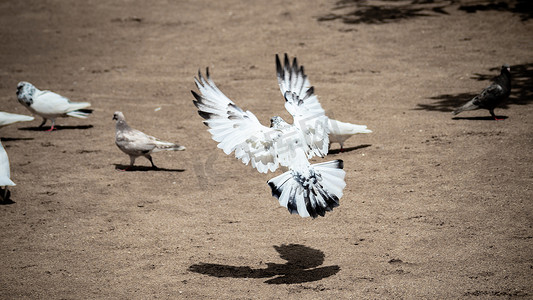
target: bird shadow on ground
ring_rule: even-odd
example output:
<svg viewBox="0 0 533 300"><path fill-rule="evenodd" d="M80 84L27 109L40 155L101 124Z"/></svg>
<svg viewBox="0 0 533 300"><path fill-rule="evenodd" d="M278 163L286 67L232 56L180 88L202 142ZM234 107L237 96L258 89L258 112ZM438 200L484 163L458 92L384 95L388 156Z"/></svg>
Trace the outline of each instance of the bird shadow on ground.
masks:
<svg viewBox="0 0 533 300"><path fill-rule="evenodd" d="M487 11L491 10L495 11L508 12L518 15L522 21L527 21L533 17L533 6L530 0L526 0L506 1L514 3L510 5L504 1L500 1L496 4L494 0L477 1L473 6L469 1L459 0L388 0L376 2L365 0L340 0L336 2L332 12L317 17L317 21L321 22L339 20L346 24L384 24L422 17L432 17L448 15L447 9L456 9L471 13L475 13L478 11Z"/></svg>
<svg viewBox="0 0 533 300"><path fill-rule="evenodd" d="M128 172L139 172L137 171L144 172L148 171L165 172L183 172L186 170L184 169L171 169L156 167L156 168L149 166L134 166L118 164L114 164L116 170Z"/></svg>
<svg viewBox="0 0 533 300"><path fill-rule="evenodd" d="M509 100L499 105L497 108L506 109L512 104L515 105L526 105L533 101L533 63L527 63L529 64L511 65L511 72L512 77L511 82L511 93ZM444 94L428 98L436 101L432 103L417 104L417 107L413 110L422 110L431 111L450 112L470 100L481 92L482 91L472 92L453 94ZM489 69L490 74L486 74L474 73L471 79L479 81L489 81L490 80L498 75L501 65ZM463 118L466 119L473 119L471 118Z"/></svg>
<svg viewBox="0 0 533 300"><path fill-rule="evenodd" d="M3 142L15 141L26 140L32 140L35 138L13 138L7 137L4 137L0 138L0 140Z"/></svg>
<svg viewBox="0 0 533 300"><path fill-rule="evenodd" d="M264 283L273 284L292 284L316 281L334 275L339 272L340 267L336 265L322 267L318 267L323 264L325 256L323 252L303 245L293 244L287 245L273 246L279 254L281 258L288 261L284 264L270 263L266 263L267 268L256 269L246 266L235 266L206 263L202 263L191 265L188 269L189 271L220 278L226 277L239 278L270 278Z"/></svg>
<svg viewBox="0 0 533 300"><path fill-rule="evenodd" d="M466 117L454 117L451 119L456 120L480 120L493 121L495 120L492 116L488 115L490 116L484 116ZM509 117L507 116L497 116L499 115L495 116L499 119L506 119Z"/></svg>
<svg viewBox="0 0 533 300"><path fill-rule="evenodd" d="M5 188L0 188L0 205L8 205L16 203L11 198L11 193L8 189L6 195L4 195L5 191L6 191Z"/></svg>
<svg viewBox="0 0 533 300"><path fill-rule="evenodd" d="M93 128L93 125L86 125L68 126L56 125L53 131L68 130L83 130ZM41 127L25 127L19 128L19 130L34 131L47 131L51 128L48 126L45 126Z"/></svg>
<svg viewBox="0 0 533 300"><path fill-rule="evenodd" d="M533 3L529 0L503 1L494 1L489 0L485 1L476 1L478 2L473 4L471 3L459 5L458 9L464 11L468 13L475 13L478 11L495 11L510 12L516 14L520 16L521 21L526 21L533 18ZM514 2L514 5L509 6L508 2ZM454 0L459 3L461 3L464 1L460 1Z"/></svg>
<svg viewBox="0 0 533 300"><path fill-rule="evenodd" d="M17 203L13 201L13 200L9 198L5 200L0 200L0 205L9 205Z"/></svg>
<svg viewBox="0 0 533 300"><path fill-rule="evenodd" d="M340 147L339 149L328 150L328 154L336 154L349 152L365 148L372 146L371 144L363 144L361 145L360 145L352 147L344 148L341 151Z"/></svg>
<svg viewBox="0 0 533 300"><path fill-rule="evenodd" d="M318 22L340 20L346 24L382 24L396 22L402 20L420 17L429 17L436 16L440 14L449 14L444 9L450 5L450 1L437 0L421 3L417 0L409 1L382 1L378 4L365 0L341 0L336 2L333 12L317 17Z"/></svg>

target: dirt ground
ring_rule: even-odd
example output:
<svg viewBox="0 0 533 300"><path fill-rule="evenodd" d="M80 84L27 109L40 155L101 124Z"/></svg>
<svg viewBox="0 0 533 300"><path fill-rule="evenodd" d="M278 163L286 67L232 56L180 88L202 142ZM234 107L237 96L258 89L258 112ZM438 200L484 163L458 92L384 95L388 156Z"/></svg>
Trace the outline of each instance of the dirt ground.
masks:
<svg viewBox="0 0 533 300"><path fill-rule="evenodd" d="M16 99L16 84L23 80L78 101L91 101L94 112L90 119L58 119L56 132L39 130L40 118L0 129L0 136L11 161L12 201L0 206L0 299L282 299L486 299L533 298L533 19L527 1L494 2L490 1L244 1L137 1L80 1L0 1L0 111L30 114ZM374 133L352 137L346 143L346 151L339 154L337 143L328 157L313 162L344 159L347 186L339 208L316 220L291 215L272 197L266 181L280 173L261 174L218 149L192 104L193 77L207 66L219 88L242 108L252 110L265 125L273 114L288 118L275 76L275 54L297 55L329 117L370 127ZM139 158L133 171L117 170L129 164L129 158L114 145L113 111L122 110L131 126L154 136L186 145L187 151L156 153L153 161L162 169L152 170L147 159ZM512 65L513 85L510 102L495 111L506 120L493 121L486 110L465 112L452 119L451 110L485 88L504 62Z"/></svg>

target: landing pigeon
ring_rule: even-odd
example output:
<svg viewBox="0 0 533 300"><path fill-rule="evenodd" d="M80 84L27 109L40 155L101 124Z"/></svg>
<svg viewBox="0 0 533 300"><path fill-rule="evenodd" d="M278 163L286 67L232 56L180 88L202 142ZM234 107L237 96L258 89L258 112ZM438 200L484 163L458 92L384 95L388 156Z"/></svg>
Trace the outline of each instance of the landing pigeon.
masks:
<svg viewBox="0 0 533 300"><path fill-rule="evenodd" d="M6 152L1 142L0 143L0 196L2 199L4 201L8 199L10 194L8 190L8 186L13 186L17 185L10 179L10 171L9 160Z"/></svg>
<svg viewBox="0 0 533 300"><path fill-rule="evenodd" d="M195 99L193 101L214 139L222 150L228 155L234 152L237 159L248 165L249 163L261 173L274 172L280 165L290 168L288 171L268 181L273 196L279 200L280 205L286 207L291 214L298 214L302 217L312 217L323 216L329 211L338 206L345 186L343 164L342 160L313 164L307 160L315 156L324 157L328 151L328 120L314 93L314 88L309 86L303 67L299 68L295 57L293 66L286 67L291 71L279 82L285 99L285 108L293 116L294 124L288 124L280 116L271 117L270 127L263 126L252 112L243 110L221 92L211 79L207 68L205 77L199 72L195 82L200 94L191 91ZM276 61L279 62L279 58L276 54Z"/></svg>
<svg viewBox="0 0 533 300"><path fill-rule="evenodd" d="M60 95L50 91L42 91L38 89L30 83L26 82L19 82L17 86L17 97L19 102L26 107L29 111L42 117L43 121L39 127L42 127L49 118L52 122L52 126L48 131L54 130L55 120L58 117L68 117L87 118L92 113L92 109L87 109L91 104L87 102L72 102L68 99Z"/></svg>
<svg viewBox="0 0 533 300"><path fill-rule="evenodd" d="M30 121L34 120L34 117L30 116L23 115L10 113L4 112L0 112L0 128L18 122Z"/></svg>
<svg viewBox="0 0 533 300"><path fill-rule="evenodd" d="M185 147L173 143L162 141L152 136L147 135L139 130L133 129L126 123L125 118L122 112L118 111L113 114L113 120L116 120L116 125L115 142L119 149L130 156L130 166L132 168L137 157L142 156L146 157L150 162L153 168L157 168L153 162L150 154L153 153L166 150L171 151L182 151L186 149Z"/></svg>
<svg viewBox="0 0 533 300"><path fill-rule="evenodd" d="M456 115L463 111L482 109L488 109L491 115L495 120L499 120L494 113L494 108L509 97L511 90L511 80L510 65L504 64L501 68L500 76L499 75L493 79L493 83L486 88L478 95L462 106L453 111L453 115Z"/></svg>
<svg viewBox="0 0 533 300"><path fill-rule="evenodd" d="M331 119L330 118L328 123L329 129L329 139L330 145L333 143L339 143L342 151L344 143L348 138L356 134L361 133L371 133L372 131L368 129L366 125L358 125L339 121Z"/></svg>

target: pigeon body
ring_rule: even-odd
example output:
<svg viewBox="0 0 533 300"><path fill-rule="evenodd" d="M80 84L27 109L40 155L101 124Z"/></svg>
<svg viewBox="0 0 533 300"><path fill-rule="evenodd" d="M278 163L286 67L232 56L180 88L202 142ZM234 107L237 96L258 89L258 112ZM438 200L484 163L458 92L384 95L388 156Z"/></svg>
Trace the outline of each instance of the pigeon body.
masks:
<svg viewBox="0 0 533 300"><path fill-rule="evenodd" d="M509 97L511 90L511 81L510 66L506 64L501 67L501 71L499 75L493 79L493 82L478 95L462 106L453 111L453 115L457 115L461 112L470 110L485 109L489 110L492 117L497 120L494 110L497 106Z"/></svg>
<svg viewBox="0 0 533 300"><path fill-rule="evenodd" d="M35 119L33 118L35 117L23 115L10 113L4 112L0 112L0 128L17 122L31 121Z"/></svg>
<svg viewBox="0 0 533 300"><path fill-rule="evenodd" d="M328 123L329 131L329 141L330 145L333 143L339 143L342 151L345 141L352 136L359 133L371 133L372 131L368 129L366 125L358 125L339 121L331 119L330 118Z"/></svg>
<svg viewBox="0 0 533 300"><path fill-rule="evenodd" d="M13 186L17 185L10 179L10 171L9 160L6 152L3 146L0 141L0 198L1 196L3 201L9 199L9 195L8 186Z"/></svg>
<svg viewBox="0 0 533 300"><path fill-rule="evenodd" d="M173 143L162 141L152 136L150 136L138 130L132 128L126 123L125 118L122 112L118 111L114 113L113 120L116 120L116 125L115 142L119 149L130 156L130 167L132 167L137 157L142 156L146 157L150 162L153 168L157 168L154 163L150 154L156 152L167 150L168 151L181 151L185 150L185 147Z"/></svg>
<svg viewBox="0 0 533 300"><path fill-rule="evenodd" d="M49 118L51 120L52 124L50 131L54 129L55 123L55 119L59 117L68 117L87 118L92 113L92 109L87 109L91 104L87 102L71 102L69 99L50 91L42 91L38 89L30 83L26 82L19 82L17 86L17 97L19 102L23 105L31 112L42 117L43 121L40 125L41 128Z"/></svg>
<svg viewBox="0 0 533 300"><path fill-rule="evenodd" d="M343 195L345 171L341 160L315 164L310 164L309 159L315 156L324 157L328 151L328 119L305 75L303 67L298 67L296 57L291 65L286 54L283 67L277 54L276 61L278 83L285 100L285 108L293 117L295 123L289 124L279 116L271 117L271 127L263 126L252 112L243 110L221 92L211 79L207 68L205 77L199 72L195 82L200 94L191 91L195 98L194 103L198 109L199 115L203 117L213 138L221 149L228 155L234 152L237 159L248 165L249 163L261 173L273 172L280 166L289 167L288 171L268 181L273 196L279 200L280 205L286 207L291 214L298 214L302 217L314 217L321 216L339 205L339 200Z"/></svg>

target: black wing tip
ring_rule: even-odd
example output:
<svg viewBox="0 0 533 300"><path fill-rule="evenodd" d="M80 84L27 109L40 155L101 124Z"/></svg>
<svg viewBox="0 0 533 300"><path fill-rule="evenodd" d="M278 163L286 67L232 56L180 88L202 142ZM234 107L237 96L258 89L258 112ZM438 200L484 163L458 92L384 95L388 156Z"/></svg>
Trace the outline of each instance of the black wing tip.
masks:
<svg viewBox="0 0 533 300"><path fill-rule="evenodd" d="M212 119L210 118L214 115L212 114L207 112L201 111L199 109L198 113L201 117L207 120Z"/></svg>
<svg viewBox="0 0 533 300"><path fill-rule="evenodd" d="M344 167L344 161L339 159L338 161L337 159L337 166L339 169L343 169Z"/></svg>
<svg viewBox="0 0 533 300"><path fill-rule="evenodd" d="M194 91L192 89L191 92L192 94L196 100L193 100L193 104L194 103L197 108L198 106L197 102L198 103L202 103L203 101L203 97Z"/></svg>
<svg viewBox="0 0 533 300"><path fill-rule="evenodd" d="M277 198L278 200L281 195L282 191L282 190L276 186L273 182L269 181L267 182L270 187L272 192L272 196Z"/></svg>
<svg viewBox="0 0 533 300"><path fill-rule="evenodd" d="M285 53L284 56L284 64L286 68L289 68L290 67L290 63L289 58L287 53Z"/></svg>
<svg viewBox="0 0 533 300"><path fill-rule="evenodd" d="M314 86L312 86L308 88L306 92L306 96L305 97L306 99L310 97L314 94Z"/></svg>
<svg viewBox="0 0 533 300"><path fill-rule="evenodd" d="M279 58L278 54L276 54L276 69L278 77L283 77L283 70L280 59Z"/></svg>

